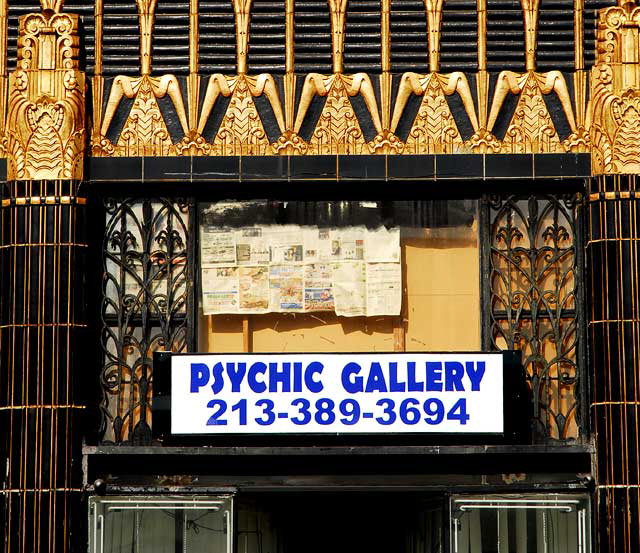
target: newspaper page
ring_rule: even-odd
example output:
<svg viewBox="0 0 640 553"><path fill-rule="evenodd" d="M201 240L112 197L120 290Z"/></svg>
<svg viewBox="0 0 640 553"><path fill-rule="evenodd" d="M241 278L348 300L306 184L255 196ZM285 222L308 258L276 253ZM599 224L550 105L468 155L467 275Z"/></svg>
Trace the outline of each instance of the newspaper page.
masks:
<svg viewBox="0 0 640 553"><path fill-rule="evenodd" d="M206 267L212 265L236 265L236 254L235 231L210 225L202 225L200 238L201 252L201 264Z"/></svg>
<svg viewBox="0 0 640 553"><path fill-rule="evenodd" d="M239 280L237 267L213 267L213 268L202 268L203 311L205 315L228 313L238 313Z"/></svg>
<svg viewBox="0 0 640 553"><path fill-rule="evenodd" d="M201 228L201 249L203 304L205 314L282 312L289 311L332 311L341 316L359 316L396 315L400 312L402 293L399 229L352 227L333 229L315 227L262 225L234 229L204 224ZM135 293L140 289L134 276L127 283L128 293Z"/></svg>
<svg viewBox="0 0 640 553"><path fill-rule="evenodd" d="M396 315L400 315L402 296L402 286L401 267L400 263L366 263L366 316Z"/></svg>
<svg viewBox="0 0 640 553"><path fill-rule="evenodd" d="M303 300L303 266L299 265L271 265L269 271L270 311L302 311L304 307Z"/></svg>
<svg viewBox="0 0 640 553"><path fill-rule="evenodd" d="M365 253L365 260L368 262L400 262L400 228L394 228L388 229L382 226L375 229L368 229L365 236L365 243L364 247Z"/></svg>
<svg viewBox="0 0 640 553"><path fill-rule="evenodd" d="M254 267L239 267L239 310L243 313L263 313L268 311L269 307L269 270L267 266L256 266Z"/></svg>
<svg viewBox="0 0 640 553"><path fill-rule="evenodd" d="M307 227L303 227L303 258L305 263L312 263L330 261L332 258L330 232L329 228Z"/></svg>
<svg viewBox="0 0 640 553"><path fill-rule="evenodd" d="M366 229L363 227L346 227L348 228L334 229L330 230L331 244L331 253L333 261L362 261L364 258L364 241Z"/></svg>
<svg viewBox="0 0 640 553"><path fill-rule="evenodd" d="M366 307L365 264L362 262L341 262L333 264L333 291L336 315L345 316L349 317L366 315Z"/></svg>
<svg viewBox="0 0 640 553"><path fill-rule="evenodd" d="M301 226L291 225L279 227L270 227L267 235L269 242L271 254L271 263L277 265L284 264L299 263L303 261L303 234Z"/></svg>
<svg viewBox="0 0 640 553"><path fill-rule="evenodd" d="M304 311L333 311L335 307L332 288L333 273L332 264L328 263L313 263L304 265Z"/></svg>
<svg viewBox="0 0 640 553"><path fill-rule="evenodd" d="M270 254L268 240L266 234L266 228L262 227L249 227L235 231L236 256L238 265L267 265L269 262Z"/></svg>

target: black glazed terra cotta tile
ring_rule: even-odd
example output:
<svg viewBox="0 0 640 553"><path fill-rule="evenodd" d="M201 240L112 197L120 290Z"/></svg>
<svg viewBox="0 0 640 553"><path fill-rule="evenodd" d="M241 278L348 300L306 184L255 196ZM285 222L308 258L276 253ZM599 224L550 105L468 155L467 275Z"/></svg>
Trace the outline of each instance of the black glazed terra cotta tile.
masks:
<svg viewBox="0 0 640 553"><path fill-rule="evenodd" d="M485 177L489 178L494 177L502 178L507 177L533 177L533 154L487 154L485 157Z"/></svg>
<svg viewBox="0 0 640 553"><path fill-rule="evenodd" d="M290 179L335 179L337 174L337 156L329 155L310 155L308 156L291 156L290 161Z"/></svg>
<svg viewBox="0 0 640 553"><path fill-rule="evenodd" d="M143 180L168 181L182 181L191 179L191 156L181 156L179 157L147 157L143 158Z"/></svg>
<svg viewBox="0 0 640 553"><path fill-rule="evenodd" d="M268 179L287 180L289 171L289 156L243 156L241 159L241 179L245 180L262 179Z"/></svg>
<svg viewBox="0 0 640 553"><path fill-rule="evenodd" d="M0 181L6 181L7 169L7 160L5 159L0 159Z"/></svg>
<svg viewBox="0 0 640 553"><path fill-rule="evenodd" d="M139 157L119 157L115 158L109 157L91 157L89 163L89 180L98 182L103 181L141 181L143 176L143 158Z"/></svg>
<svg viewBox="0 0 640 553"><path fill-rule="evenodd" d="M435 174L435 155L389 155L387 163L387 175L389 179L424 178L433 178Z"/></svg>
<svg viewBox="0 0 640 553"><path fill-rule="evenodd" d="M356 156L340 155L338 158L338 174L340 179L385 179L386 175L386 156L382 155L360 155Z"/></svg>
<svg viewBox="0 0 640 553"><path fill-rule="evenodd" d="M576 159L575 154L557 153L546 153L544 154L534 154L534 171L535 177L572 177L576 176Z"/></svg>
<svg viewBox="0 0 640 553"><path fill-rule="evenodd" d="M577 153L576 156L576 176L581 177L587 177L591 176L591 153Z"/></svg>
<svg viewBox="0 0 640 553"><path fill-rule="evenodd" d="M436 154L435 159L436 178L450 178L471 177L482 178L484 169L484 156L480 154Z"/></svg>
<svg viewBox="0 0 640 553"><path fill-rule="evenodd" d="M240 156L218 156L214 157L202 156L195 156L192 161L192 180L238 180L240 175Z"/></svg>

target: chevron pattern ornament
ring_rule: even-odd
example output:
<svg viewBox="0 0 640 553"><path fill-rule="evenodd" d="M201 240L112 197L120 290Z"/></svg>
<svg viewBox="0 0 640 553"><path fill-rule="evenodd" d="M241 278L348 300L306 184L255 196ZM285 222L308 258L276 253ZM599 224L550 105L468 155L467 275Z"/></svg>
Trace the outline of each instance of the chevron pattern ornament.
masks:
<svg viewBox="0 0 640 553"><path fill-rule="evenodd" d="M421 77L420 82L424 91L422 100L417 114L407 138L404 153L421 154L441 154L457 152L464 144L445 97L445 94L437 74L432 73Z"/></svg>
<svg viewBox="0 0 640 553"><path fill-rule="evenodd" d="M162 156L175 155L175 149L160 110L153 88L150 77L144 75L137 83L137 90L131 111L115 146L115 155L119 157L144 156Z"/></svg>
<svg viewBox="0 0 640 553"><path fill-rule="evenodd" d="M502 143L502 153L560 153L565 151L556 130L543 98L543 92L540 87L537 76L533 71L526 74L515 110Z"/></svg>
<svg viewBox="0 0 640 553"><path fill-rule="evenodd" d="M355 155L369 152L369 147L365 140L359 123L349 99L349 92L353 86L353 78L347 75L335 74L328 77L329 82L324 85L328 88L327 98L319 120L309 142L309 148L307 153L319 155Z"/></svg>
<svg viewBox="0 0 640 553"><path fill-rule="evenodd" d="M271 153L269 141L258 113L246 76L240 74L231 86L232 90L231 99L224 117L213 141L213 147L211 151L212 155L263 155Z"/></svg>

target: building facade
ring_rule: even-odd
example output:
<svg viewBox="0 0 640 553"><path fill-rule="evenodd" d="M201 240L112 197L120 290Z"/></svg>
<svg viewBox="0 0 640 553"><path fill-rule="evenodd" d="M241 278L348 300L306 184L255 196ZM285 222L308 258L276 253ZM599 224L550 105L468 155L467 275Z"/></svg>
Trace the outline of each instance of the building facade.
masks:
<svg viewBox="0 0 640 553"><path fill-rule="evenodd" d="M99 553L163 551L244 553L366 549L430 553L634 553L640 549L640 352L640 289L636 193L640 163L640 11L633 2L535 0L95 0L0 0L0 459L2 540L4 552L83 551ZM225 432L220 400L210 400L214 431L177 432L173 362L188 353L267 356L290 376L304 353L394 359L438 352L469 356L502 352L504 390L483 411L504 422L498 431L432 431L444 419L466 425L466 411L422 395L419 403L381 399L376 411L362 412L359 402L329 394L311 406L306 396L291 402L300 411L274 414L271 398L248 417L262 429ZM272 417L301 422L307 416L330 430L272 432ZM218 380L191 367L192 390ZM453 367L439 389L462 389ZM366 418L379 422L375 430L347 431ZM243 421L244 397L226 415ZM366 391L390 391L370 375Z"/></svg>

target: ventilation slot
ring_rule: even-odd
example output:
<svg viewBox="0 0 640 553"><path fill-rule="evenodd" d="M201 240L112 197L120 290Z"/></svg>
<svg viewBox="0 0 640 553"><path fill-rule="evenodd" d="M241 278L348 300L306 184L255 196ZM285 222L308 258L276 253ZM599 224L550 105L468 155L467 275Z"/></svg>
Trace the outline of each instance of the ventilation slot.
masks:
<svg viewBox="0 0 640 553"><path fill-rule="evenodd" d="M390 19L391 41L391 72L396 73L412 72L423 73L428 72L427 26L424 4L422 0L392 0Z"/></svg>
<svg viewBox="0 0 640 553"><path fill-rule="evenodd" d="M536 64L537 70L542 72L552 70L573 71L575 66L574 43L574 16L572 0L542 0L540 7L538 28Z"/></svg>
<svg viewBox="0 0 640 553"><path fill-rule="evenodd" d="M103 10L103 74L108 75L138 75L140 71L139 54L140 50L138 17L135 3L125 0L109 0L104 3Z"/></svg>
<svg viewBox="0 0 640 553"><path fill-rule="evenodd" d="M218 1L200 1L199 6L199 70L201 74L208 75L215 73L232 74L236 73L236 47L234 14L230 0L220 0Z"/></svg>
<svg viewBox="0 0 640 553"><path fill-rule="evenodd" d="M140 75L140 47L138 14L136 4L128 0L108 0L104 4L103 61L103 71L105 75ZM189 2L172 2L160 0L156 8L154 28L152 37L152 71L154 75L169 74L185 74L188 70Z"/></svg>
<svg viewBox="0 0 640 553"><path fill-rule="evenodd" d="M327 1L297 0L295 4L295 73L315 73L328 74L332 73L330 15Z"/></svg>
<svg viewBox="0 0 640 553"><path fill-rule="evenodd" d="M177 2L173 0L159 0L156 10L156 15L152 43L153 53L152 66L154 74L187 74L189 63L189 1Z"/></svg>
<svg viewBox="0 0 640 553"><path fill-rule="evenodd" d="M487 67L489 71L498 71L507 70L523 72L525 68L524 43L524 31L523 14L519 0L487 0Z"/></svg>
<svg viewBox="0 0 640 553"><path fill-rule="evenodd" d="M382 71L381 64L381 17L379 0L361 0L349 3L347 7L345 37L344 62L345 72L350 73L364 72L378 75Z"/></svg>
<svg viewBox="0 0 640 553"><path fill-rule="evenodd" d="M255 74L266 73L284 73L285 69L285 13L283 3L270 0L254 0L251 15L249 45L249 55L248 59L251 72Z"/></svg>
<svg viewBox="0 0 640 553"><path fill-rule="evenodd" d="M446 73L457 71L477 72L477 6L475 0L447 0L444 5L441 32L440 59L440 71Z"/></svg>

